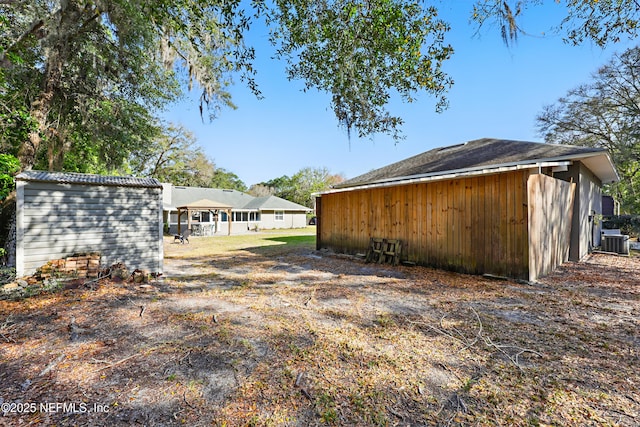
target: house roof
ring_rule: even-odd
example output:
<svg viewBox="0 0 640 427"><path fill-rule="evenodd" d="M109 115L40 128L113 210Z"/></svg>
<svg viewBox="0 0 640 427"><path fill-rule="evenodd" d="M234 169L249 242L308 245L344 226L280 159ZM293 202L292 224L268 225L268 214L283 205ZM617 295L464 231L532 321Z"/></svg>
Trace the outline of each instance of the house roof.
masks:
<svg viewBox="0 0 640 427"><path fill-rule="evenodd" d="M306 207L279 197L271 195L272 196L258 197L254 198L252 201L245 205L243 209L252 209L264 211L265 210L275 210L298 211L310 211L310 209Z"/></svg>
<svg viewBox="0 0 640 427"><path fill-rule="evenodd" d="M170 195L169 200L165 200L164 206L164 210L175 210L179 207L187 206L194 202L205 199L230 207L235 208L241 207L253 200L253 196L247 194L236 190L231 190L196 187L174 186L169 185L167 189Z"/></svg>
<svg viewBox="0 0 640 427"><path fill-rule="evenodd" d="M336 185L332 188L341 189L394 183L411 182L420 179L490 173L506 170L565 164L580 160L604 183L617 182L619 178L606 149L499 139L484 138L456 145L434 149L369 172Z"/></svg>
<svg viewBox="0 0 640 427"><path fill-rule="evenodd" d="M16 176L16 180L36 182L48 182L68 184L98 185L105 186L135 187L156 188L162 188L161 182L153 178L140 178L120 176L108 176L88 174L61 172L50 172L34 170L22 172Z"/></svg>
<svg viewBox="0 0 640 427"><path fill-rule="evenodd" d="M164 210L175 210L179 207L197 208L193 204L203 203L201 207L204 209L226 209L231 208L235 210L272 210L307 211L311 210L306 207L275 196L257 197L235 190L218 189L198 187L173 186L164 184L166 185L165 191L169 193L170 197L164 199ZM220 205L218 206L205 206L207 203Z"/></svg>
<svg viewBox="0 0 640 427"><path fill-rule="evenodd" d="M189 203L184 206L179 206L180 209L228 209L232 208L232 206L219 202L206 199L202 199Z"/></svg>

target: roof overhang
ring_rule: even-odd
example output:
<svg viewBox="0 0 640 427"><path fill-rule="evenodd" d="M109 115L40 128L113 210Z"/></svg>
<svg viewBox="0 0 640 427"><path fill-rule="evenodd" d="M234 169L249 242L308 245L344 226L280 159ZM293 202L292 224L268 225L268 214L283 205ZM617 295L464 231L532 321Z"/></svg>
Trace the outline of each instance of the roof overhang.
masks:
<svg viewBox="0 0 640 427"><path fill-rule="evenodd" d="M603 184L611 184L620 181L620 177L607 152L603 152L598 156L591 156L580 159L580 161L600 179Z"/></svg>
<svg viewBox="0 0 640 427"><path fill-rule="evenodd" d="M203 199L190 203L187 205L177 207L178 210L205 210L228 209L232 209L232 206L230 205L206 199Z"/></svg>
<svg viewBox="0 0 640 427"><path fill-rule="evenodd" d="M545 159L541 159L462 169L399 177L362 183L351 186L341 187L337 186L330 190L318 193L315 195L329 194L333 193L366 189L404 185L433 181L453 179L473 176L494 174L526 169L538 169L550 167L568 167L575 161L580 161L600 179L604 185L619 181L619 176L607 152L601 151L569 156Z"/></svg>

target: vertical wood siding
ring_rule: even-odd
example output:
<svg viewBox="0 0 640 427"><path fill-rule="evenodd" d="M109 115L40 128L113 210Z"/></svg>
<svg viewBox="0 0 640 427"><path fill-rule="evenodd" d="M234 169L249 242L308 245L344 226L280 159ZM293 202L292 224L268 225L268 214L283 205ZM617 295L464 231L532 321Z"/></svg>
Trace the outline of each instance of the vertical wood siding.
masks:
<svg viewBox="0 0 640 427"><path fill-rule="evenodd" d="M529 243L531 250L529 280L534 280L549 273L558 266L567 260L569 256L574 198L576 184L556 179L543 175L531 175L529 179L529 191L528 196L530 208L529 213Z"/></svg>
<svg viewBox="0 0 640 427"><path fill-rule="evenodd" d="M370 237L397 239L403 240L403 259L430 266L477 274L486 273L528 279L528 254L527 171L515 171L506 173L398 186L326 194L321 196L317 247L348 253L366 252Z"/></svg>
<svg viewBox="0 0 640 427"><path fill-rule="evenodd" d="M19 208L17 252L23 261L17 266L22 274L30 274L49 260L86 252L100 252L102 256L101 265L108 266L122 260L131 270L138 268L157 272L162 271L162 188L145 188L28 182L19 182L21 202Z"/></svg>

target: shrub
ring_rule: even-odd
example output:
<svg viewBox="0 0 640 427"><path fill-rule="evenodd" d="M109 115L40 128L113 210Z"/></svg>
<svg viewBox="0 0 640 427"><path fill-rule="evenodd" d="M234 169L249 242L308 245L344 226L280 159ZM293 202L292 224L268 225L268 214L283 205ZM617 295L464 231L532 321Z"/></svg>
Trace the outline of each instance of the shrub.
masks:
<svg viewBox="0 0 640 427"><path fill-rule="evenodd" d="M605 216L603 219L603 229L620 229L622 233L630 235L636 237L640 234L640 215L615 215L611 216Z"/></svg>

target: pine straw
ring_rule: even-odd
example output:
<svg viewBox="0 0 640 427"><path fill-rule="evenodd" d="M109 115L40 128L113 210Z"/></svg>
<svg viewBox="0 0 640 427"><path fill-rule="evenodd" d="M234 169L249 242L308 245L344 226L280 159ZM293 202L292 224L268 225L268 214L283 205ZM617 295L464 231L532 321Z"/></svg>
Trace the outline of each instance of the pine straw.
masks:
<svg viewBox="0 0 640 427"><path fill-rule="evenodd" d="M131 284L103 282L94 290L76 289L0 304L0 396L4 403L85 402L92 410L94 403L108 408L108 412L73 413L62 411L0 415L0 425L93 425L256 425L279 426L341 425L639 425L640 421L640 260L596 254L583 263L570 263L535 285L500 281L418 267L394 267L363 264L361 260L314 252L308 247L296 247L295 251L264 254L254 250L194 258L184 276L164 279L147 289Z"/></svg>

